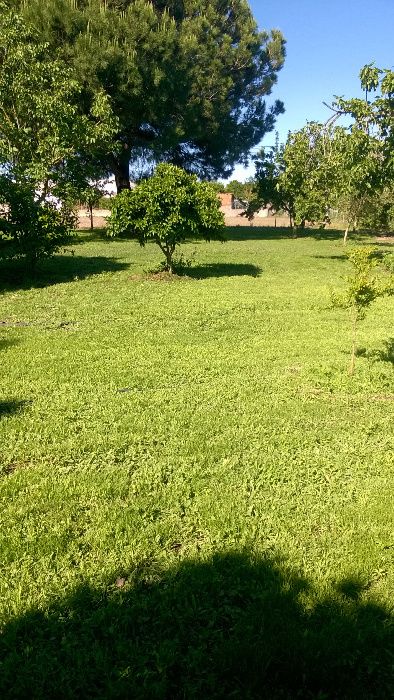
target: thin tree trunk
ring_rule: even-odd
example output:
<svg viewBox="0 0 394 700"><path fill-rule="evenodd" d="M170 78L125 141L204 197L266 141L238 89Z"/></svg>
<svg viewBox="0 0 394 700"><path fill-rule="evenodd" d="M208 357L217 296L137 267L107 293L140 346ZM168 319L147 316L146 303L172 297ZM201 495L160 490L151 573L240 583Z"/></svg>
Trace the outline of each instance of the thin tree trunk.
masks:
<svg viewBox="0 0 394 700"><path fill-rule="evenodd" d="M160 248L164 255L166 260L166 270L169 274L173 274L173 262L172 258L174 253L175 247L167 246L163 246L156 238L156 242Z"/></svg>
<svg viewBox="0 0 394 700"><path fill-rule="evenodd" d="M352 328L352 348L350 364L349 369L349 375L353 375L355 365L356 347L356 342L357 320L357 311L356 307L353 307Z"/></svg>
<svg viewBox="0 0 394 700"><path fill-rule="evenodd" d="M346 245L347 241L349 228L350 226L350 222L348 222L347 225L346 229L344 233L343 244Z"/></svg>
<svg viewBox="0 0 394 700"><path fill-rule="evenodd" d="M174 250L170 248L166 248L165 250L166 260L166 265L168 273L172 275L173 273L173 262L172 258Z"/></svg>
<svg viewBox="0 0 394 700"><path fill-rule="evenodd" d="M92 204L89 204L89 208L90 222L90 227L92 231L94 227L93 214L93 208Z"/></svg>

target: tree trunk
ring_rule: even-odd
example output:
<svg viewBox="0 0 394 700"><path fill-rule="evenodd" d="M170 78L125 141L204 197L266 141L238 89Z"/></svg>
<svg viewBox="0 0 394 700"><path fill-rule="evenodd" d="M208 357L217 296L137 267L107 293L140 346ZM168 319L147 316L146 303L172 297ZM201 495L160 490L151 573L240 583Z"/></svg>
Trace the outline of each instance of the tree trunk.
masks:
<svg viewBox="0 0 394 700"><path fill-rule="evenodd" d="M90 223L90 227L92 231L94 227L93 216L93 205L91 204L89 204L89 209Z"/></svg>
<svg viewBox="0 0 394 700"><path fill-rule="evenodd" d="M118 193L126 189L130 189L130 177L129 170L130 160L131 154L129 149L125 148L123 152L118 156L113 156L112 162L113 172L115 177L115 181Z"/></svg>
<svg viewBox="0 0 394 700"><path fill-rule="evenodd" d="M352 325L352 348L350 364L349 369L349 375L353 375L355 363L356 349L356 342L357 320L357 310L354 306L353 310Z"/></svg>
<svg viewBox="0 0 394 700"><path fill-rule="evenodd" d="M173 251L169 250L170 249L165 249L164 252L165 252L166 260L166 265L167 271L169 274L173 274L173 263L172 259Z"/></svg>
<svg viewBox="0 0 394 700"><path fill-rule="evenodd" d="M159 247L163 253L165 257L166 261L166 265L165 269L169 274L173 274L173 262L172 258L175 251L175 246L164 245L156 238L156 242Z"/></svg>

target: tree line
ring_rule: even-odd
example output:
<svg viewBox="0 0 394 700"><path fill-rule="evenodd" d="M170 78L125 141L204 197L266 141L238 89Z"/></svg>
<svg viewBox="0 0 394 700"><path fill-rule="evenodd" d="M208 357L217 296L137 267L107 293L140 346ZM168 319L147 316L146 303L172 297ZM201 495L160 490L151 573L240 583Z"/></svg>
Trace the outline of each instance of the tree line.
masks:
<svg viewBox="0 0 394 700"><path fill-rule="evenodd" d="M270 206L274 212L282 211L288 214L291 226L304 227L307 221L323 225L328 222L333 211L341 214L345 222L345 243L350 227L370 229L377 231L393 230L394 220L394 71L387 69L382 69L371 64L364 66L360 73L361 86L365 94L364 98L337 98L328 106L331 115L325 123L309 122L301 130L289 133L286 144L276 143L272 149L261 148L256 160L256 173L251 194L247 202L247 213L251 218L261 206ZM341 117L347 117L351 125L344 126L340 124Z"/></svg>

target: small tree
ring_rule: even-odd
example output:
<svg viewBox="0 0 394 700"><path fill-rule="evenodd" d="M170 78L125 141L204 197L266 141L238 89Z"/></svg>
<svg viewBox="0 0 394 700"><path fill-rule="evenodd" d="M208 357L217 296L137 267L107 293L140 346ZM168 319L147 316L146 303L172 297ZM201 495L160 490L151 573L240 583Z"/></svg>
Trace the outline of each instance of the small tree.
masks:
<svg viewBox="0 0 394 700"><path fill-rule="evenodd" d="M225 188L225 192L232 193L237 200L243 205L244 205L246 209L253 198L254 194L254 182L252 178L248 178L245 182L241 183L242 182L236 180L232 180L227 184Z"/></svg>
<svg viewBox="0 0 394 700"><path fill-rule="evenodd" d="M346 215L347 225L344 237L345 244L350 225L355 228L370 218L369 224L373 223L368 213L375 199L391 188L394 176L393 166L394 126L394 70L382 69L370 64L363 67L359 74L362 88L365 92L365 99L357 98L348 99L336 98L330 107L334 114L329 121L334 121L345 114L353 120L349 133L343 132L343 139L338 141L341 166L335 186L338 196L338 207Z"/></svg>
<svg viewBox="0 0 394 700"><path fill-rule="evenodd" d="M356 351L356 343L358 322L364 318L368 309L374 300L387 294L392 294L394 290L394 275L385 275L379 274L379 260L376 255L376 249L371 246L360 248L356 248L348 251L347 255L353 266L352 272L347 278L347 286L343 294L333 294L334 305L350 309L352 329L352 344L349 374L353 374L354 370Z"/></svg>
<svg viewBox="0 0 394 700"><path fill-rule="evenodd" d="M173 258L176 247L190 237L200 237L206 240L224 240L224 217L220 209L220 203L214 188L207 183L198 181L197 176L189 174L179 167L167 164L161 164L157 168L153 176L137 185L132 191L125 190L118 194L114 200L108 230L110 236L124 236L134 238L143 246L149 241L154 241L161 249L165 257L165 269L170 273L174 272Z"/></svg>
<svg viewBox="0 0 394 700"><path fill-rule="evenodd" d="M40 202L37 198L33 189L27 184L17 184L4 175L0 177L0 259L20 259L24 257L31 270L35 268L38 260L53 254L69 240L76 223L72 210L65 205L59 208L49 202Z"/></svg>
<svg viewBox="0 0 394 700"><path fill-rule="evenodd" d="M255 197L250 204L248 212L250 216L262 205L269 206L275 211L283 210L289 215L291 227L304 228L306 221L324 223L328 222L328 213L333 200L333 192L337 174L337 158L333 146L337 131L330 126L310 121L305 127L288 135L286 144L280 145L277 139L274 147L269 150L262 149L256 158L256 174Z"/></svg>
<svg viewBox="0 0 394 700"><path fill-rule="evenodd" d="M89 184L82 190L81 195L81 202L85 204L87 208L90 220L90 228L94 229L93 209L98 206L102 197L104 193L104 189L100 187L98 182Z"/></svg>
<svg viewBox="0 0 394 700"><path fill-rule="evenodd" d="M257 155L255 162L256 172L252 196L249 202L246 214L249 219L253 219L254 215L261 207L268 207L275 212L284 211L289 215L290 222L290 226L293 227L295 214L294 197L290 189L286 189L282 184L285 165L283 156L284 152L284 146L279 144L279 139L277 134L275 146L270 149L262 148Z"/></svg>

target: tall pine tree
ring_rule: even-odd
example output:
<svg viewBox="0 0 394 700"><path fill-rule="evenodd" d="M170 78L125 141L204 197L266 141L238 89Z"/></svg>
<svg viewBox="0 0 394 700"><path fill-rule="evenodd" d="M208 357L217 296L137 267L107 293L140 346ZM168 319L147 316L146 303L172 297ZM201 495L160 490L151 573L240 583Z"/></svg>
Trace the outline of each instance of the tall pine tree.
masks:
<svg viewBox="0 0 394 700"><path fill-rule="evenodd" d="M103 90L110 98L113 110L120 123L116 149L101 156L103 171L114 172L118 190L129 187L129 165L142 151L155 161L167 160L209 179L228 175L236 162L245 162L249 152L274 125L276 116L284 109L279 100L267 109L265 98L271 91L284 60L284 39L279 31L259 32L248 3L244 0L113 0L10 0L10 5L19 7L39 31L42 40L49 43L53 50L72 67L83 88L83 107L88 112L97 92Z"/></svg>

